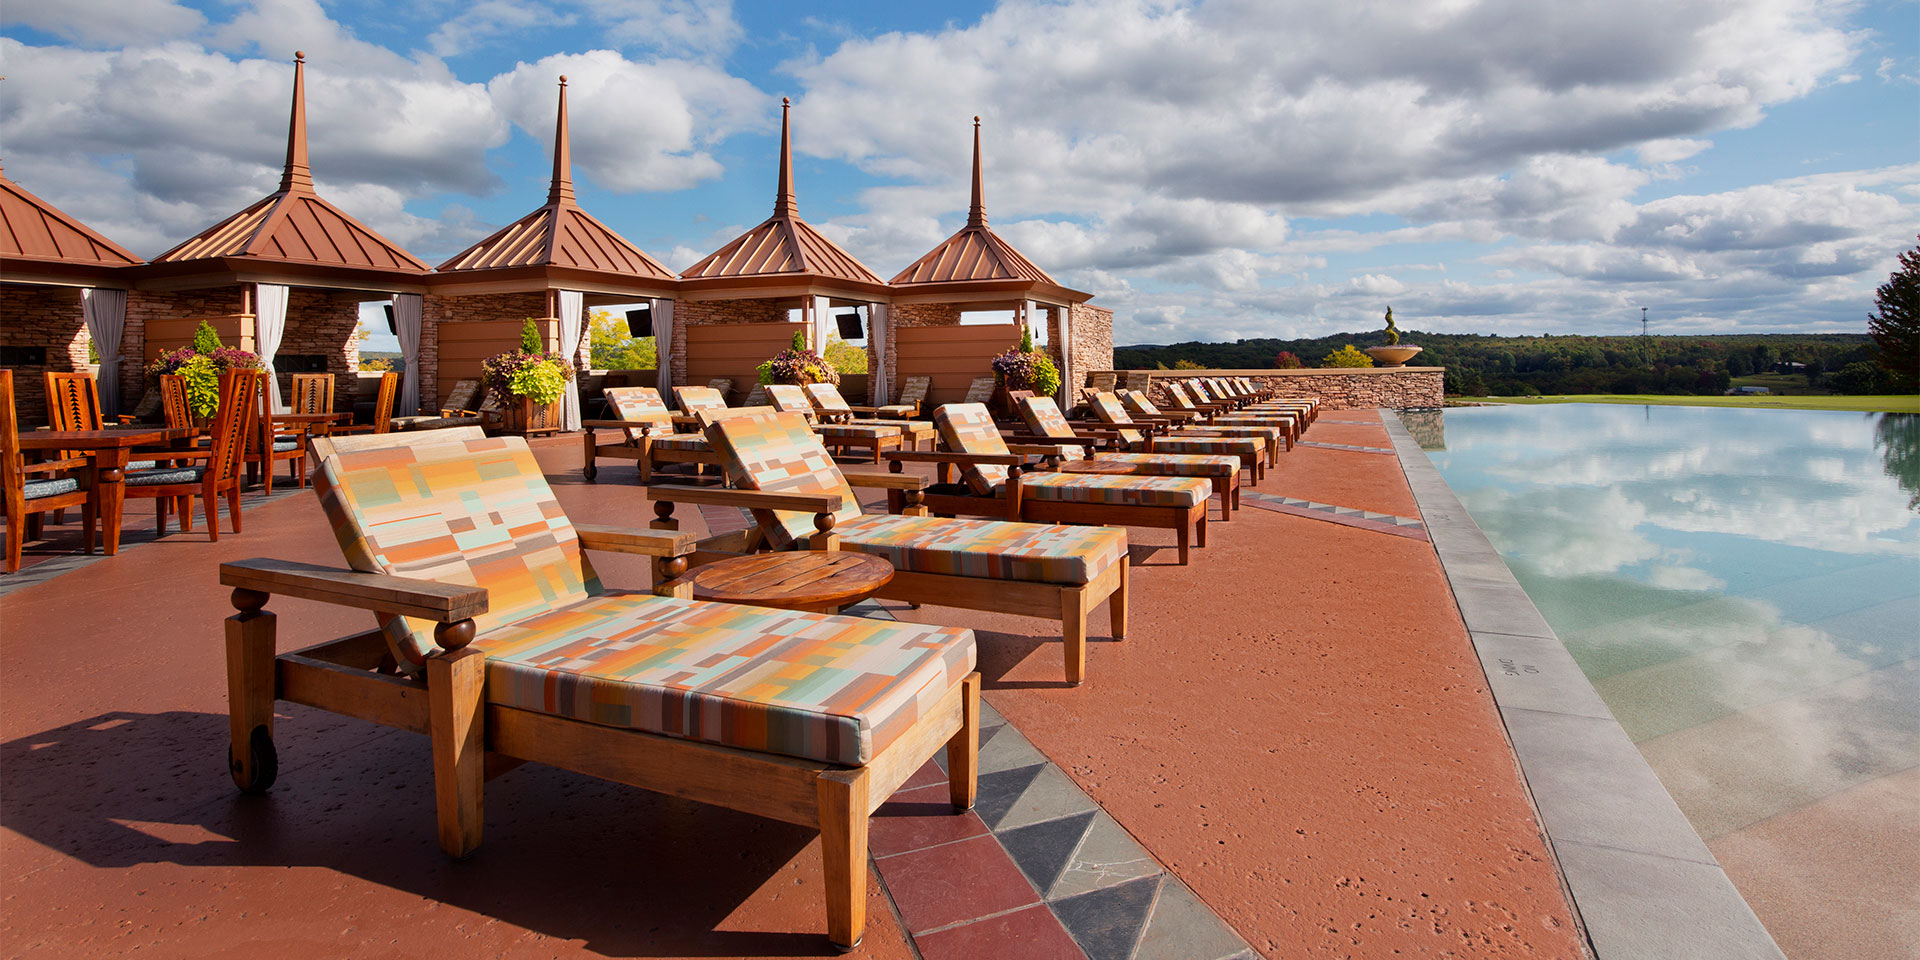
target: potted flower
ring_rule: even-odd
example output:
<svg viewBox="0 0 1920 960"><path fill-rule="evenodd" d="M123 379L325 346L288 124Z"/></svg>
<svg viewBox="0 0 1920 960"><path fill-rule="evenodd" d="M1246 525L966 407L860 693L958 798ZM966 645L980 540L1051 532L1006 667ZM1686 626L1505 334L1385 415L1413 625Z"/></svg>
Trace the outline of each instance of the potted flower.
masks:
<svg viewBox="0 0 1920 960"><path fill-rule="evenodd" d="M840 374L824 357L806 347L804 333L795 333L790 347L757 366L758 382L763 385L788 384L803 386L816 383L840 384Z"/></svg>
<svg viewBox="0 0 1920 960"><path fill-rule="evenodd" d="M149 390L158 390L158 378L163 375L181 375L186 390L188 407L197 425L204 425L218 410L220 376L231 370L260 369L263 365L258 355L248 351L223 346L211 324L203 320L195 332L193 346L179 348L163 354L144 368Z"/></svg>
<svg viewBox="0 0 1920 960"><path fill-rule="evenodd" d="M1030 391L1039 396L1052 396L1059 390L1061 383L1060 373L1050 356L1034 347L1031 329L1025 329L1019 345L993 358L990 364L995 374L996 385L993 401L994 408L1005 414L1012 414L1010 392L1018 390Z"/></svg>
<svg viewBox="0 0 1920 960"><path fill-rule="evenodd" d="M1386 345L1366 348L1365 352L1374 358L1380 367L1400 367L1424 348L1417 346L1400 344L1400 337L1389 305L1385 313L1386 331Z"/></svg>
<svg viewBox="0 0 1920 960"><path fill-rule="evenodd" d="M560 406L567 384L575 375L572 365L562 356L544 351L533 320L529 317L523 326L521 349L497 354L482 361L482 381L487 394L503 411L502 429L506 432L523 434L553 432L561 429L562 417Z"/></svg>

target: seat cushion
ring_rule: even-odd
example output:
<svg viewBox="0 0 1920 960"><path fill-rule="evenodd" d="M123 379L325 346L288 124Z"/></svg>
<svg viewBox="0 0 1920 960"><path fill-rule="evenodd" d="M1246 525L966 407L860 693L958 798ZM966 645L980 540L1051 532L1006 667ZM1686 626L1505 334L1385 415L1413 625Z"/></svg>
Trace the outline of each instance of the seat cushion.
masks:
<svg viewBox="0 0 1920 960"><path fill-rule="evenodd" d="M883 557L901 571L1017 581L1076 585L1092 582L1117 563L1126 563L1127 545L1125 530L1115 527L884 515L863 515L837 523L842 549Z"/></svg>
<svg viewBox="0 0 1920 960"><path fill-rule="evenodd" d="M882 405L875 409L878 415L888 417L907 417L913 415L918 409L917 405L905 404Z"/></svg>
<svg viewBox="0 0 1920 960"><path fill-rule="evenodd" d="M664 449L700 453L711 452L711 446L703 435L696 434L671 434L654 436L651 446L656 449Z"/></svg>
<svg viewBox="0 0 1920 960"><path fill-rule="evenodd" d="M932 709L975 665L975 647L971 630L675 599L616 591L502 626L478 636L471 646L487 653L487 698L494 703L600 724L829 763L857 765L870 761Z"/></svg>
<svg viewBox="0 0 1920 960"><path fill-rule="evenodd" d="M144 470L135 472L131 471L124 473L124 483L128 485L157 485L200 482L205 473L205 467L195 467Z"/></svg>
<svg viewBox="0 0 1920 960"><path fill-rule="evenodd" d="M1212 423L1204 426L1179 428L1171 435L1175 437L1232 437L1261 439L1273 443L1278 443L1287 431L1281 427L1258 425L1235 425L1219 426Z"/></svg>
<svg viewBox="0 0 1920 960"><path fill-rule="evenodd" d="M1135 475L1203 477L1225 481L1230 485L1237 481L1241 468L1240 458L1228 456L1161 453L1100 453L1095 459L1104 463L1122 463L1133 467Z"/></svg>
<svg viewBox="0 0 1920 960"><path fill-rule="evenodd" d="M898 424L889 425L844 423L828 424L815 424L814 431L823 437L846 439L873 440L891 437L896 439L902 435L902 427Z"/></svg>
<svg viewBox="0 0 1920 960"><path fill-rule="evenodd" d="M158 464L158 460L136 460L131 462L123 469L128 470L147 470L156 468Z"/></svg>
<svg viewBox="0 0 1920 960"><path fill-rule="evenodd" d="M287 453L297 451L301 449L301 445L299 441L295 440L276 440L273 444L273 452L278 453Z"/></svg>
<svg viewBox="0 0 1920 960"><path fill-rule="evenodd" d="M24 498L30 500L77 492L80 488L78 479L71 477L58 477L49 479L24 481Z"/></svg>
<svg viewBox="0 0 1920 960"><path fill-rule="evenodd" d="M1213 492L1208 479L1193 477L1152 476L1120 476L1042 472L1025 474L1021 478L1022 496L1034 500L1100 504L1105 505L1189 508L1206 501Z"/></svg>
<svg viewBox="0 0 1920 960"><path fill-rule="evenodd" d="M482 422L479 416L454 416L444 417L394 418L393 425L396 430L413 431L444 429L463 426L480 426Z"/></svg>
<svg viewBox="0 0 1920 960"><path fill-rule="evenodd" d="M1165 437L1154 439L1153 452L1230 455L1263 457L1265 453L1265 442L1257 438L1223 437Z"/></svg>

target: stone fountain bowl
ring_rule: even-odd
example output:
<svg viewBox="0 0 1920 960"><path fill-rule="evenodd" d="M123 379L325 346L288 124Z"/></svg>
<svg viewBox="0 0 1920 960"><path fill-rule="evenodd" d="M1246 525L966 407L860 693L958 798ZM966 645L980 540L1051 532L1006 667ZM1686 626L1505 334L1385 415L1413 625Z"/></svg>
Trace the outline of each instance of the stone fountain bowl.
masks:
<svg viewBox="0 0 1920 960"><path fill-rule="evenodd" d="M1363 348L1364 352L1373 357L1377 365L1383 367L1397 367L1405 365L1407 361L1424 349L1418 345L1402 345L1380 346Z"/></svg>

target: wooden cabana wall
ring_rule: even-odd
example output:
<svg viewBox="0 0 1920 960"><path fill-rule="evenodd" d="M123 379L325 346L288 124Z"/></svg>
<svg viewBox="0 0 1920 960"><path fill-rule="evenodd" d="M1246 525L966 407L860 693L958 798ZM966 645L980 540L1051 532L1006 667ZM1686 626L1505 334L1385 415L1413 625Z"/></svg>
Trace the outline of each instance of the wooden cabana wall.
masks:
<svg viewBox="0 0 1920 960"><path fill-rule="evenodd" d="M991 359L1019 342L1021 330L1016 324L1002 324L896 327L891 342L897 376L890 378L896 392L907 376L930 376L929 406L958 401L964 399L972 379L992 375Z"/></svg>
<svg viewBox="0 0 1920 960"><path fill-rule="evenodd" d="M687 325L682 331L683 355L685 359L684 378L676 381L683 384L704 385L711 379L724 377L733 380L733 391L728 398L730 402L737 401L757 383L757 366L772 356L789 347L794 336L805 331L806 324L791 322L764 322L760 323L699 323Z"/></svg>

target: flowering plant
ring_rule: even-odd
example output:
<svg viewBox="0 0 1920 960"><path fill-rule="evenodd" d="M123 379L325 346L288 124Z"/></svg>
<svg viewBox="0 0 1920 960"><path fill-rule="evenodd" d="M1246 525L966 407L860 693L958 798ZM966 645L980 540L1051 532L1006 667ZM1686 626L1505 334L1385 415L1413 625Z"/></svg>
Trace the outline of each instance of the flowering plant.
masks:
<svg viewBox="0 0 1920 960"><path fill-rule="evenodd" d="M990 365L1002 383L1010 390L1032 390L1041 396L1051 396L1058 391L1061 381L1058 369L1050 357L1033 346L1031 329L1023 332L1020 344L993 358Z"/></svg>
<svg viewBox="0 0 1920 960"><path fill-rule="evenodd" d="M188 406L196 417L209 417L218 411L219 378L226 371L260 369L263 365L258 355L248 351L221 346L217 336L210 324L203 320L195 335L195 346L178 348L163 354L144 369L150 384L156 385L160 375L182 375L186 387Z"/></svg>
<svg viewBox="0 0 1920 960"><path fill-rule="evenodd" d="M803 334L796 333L790 347L757 366L758 380L762 385L781 384L805 385L815 383L840 384L840 375L833 365L820 355L806 348Z"/></svg>
<svg viewBox="0 0 1920 960"><path fill-rule="evenodd" d="M568 381L574 378L572 365L558 355L517 350L497 354L482 361L483 382L488 395L503 405L518 397L527 397L537 404L546 405L559 399Z"/></svg>

